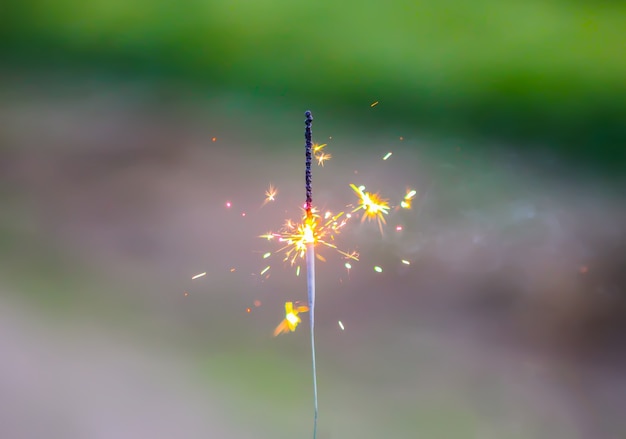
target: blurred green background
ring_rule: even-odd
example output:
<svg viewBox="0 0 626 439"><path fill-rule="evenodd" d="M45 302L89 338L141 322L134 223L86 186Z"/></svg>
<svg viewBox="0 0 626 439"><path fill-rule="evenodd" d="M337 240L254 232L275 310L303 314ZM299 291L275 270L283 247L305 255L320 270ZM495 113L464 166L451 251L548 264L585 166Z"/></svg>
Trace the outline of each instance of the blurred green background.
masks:
<svg viewBox="0 0 626 439"><path fill-rule="evenodd" d="M372 123L402 125L425 131L473 136L486 142L520 140L525 147L559 148L560 154L613 167L624 165L626 98L626 50L624 39L626 9L620 1L513 1L504 3L488 0L470 2L447 0L439 2L400 1L344 2L319 1L311 3L283 1L196 2L142 1L125 2L60 0L56 1L3 1L0 35L3 66L11 68L76 70L98 75L149 78L247 93L277 102L296 103L301 107L326 105L337 111L350 112L354 119ZM383 102L373 118L367 107L374 101Z"/></svg>
<svg viewBox="0 0 626 439"><path fill-rule="evenodd" d="M303 194L303 110L314 110L314 137L334 158L314 171L314 197L320 207L338 210L355 202L348 183L364 184L397 202L409 187L418 191L413 210L392 209L383 236L373 224L353 224L341 236L341 248L360 250L362 257L347 273L337 254L322 252L329 262L318 264L318 350L320 394L320 438L622 438L626 429L620 409L626 402L623 347L625 223L623 180L626 108L626 6L614 1L334 2L240 1L6 1L0 4L0 394L0 438L207 438L310 438L312 402L307 328L275 339L270 336L287 300L304 300L303 278L275 259L269 277L260 276L270 244L257 238L297 215ZM270 182L280 190L276 203L261 206Z"/></svg>

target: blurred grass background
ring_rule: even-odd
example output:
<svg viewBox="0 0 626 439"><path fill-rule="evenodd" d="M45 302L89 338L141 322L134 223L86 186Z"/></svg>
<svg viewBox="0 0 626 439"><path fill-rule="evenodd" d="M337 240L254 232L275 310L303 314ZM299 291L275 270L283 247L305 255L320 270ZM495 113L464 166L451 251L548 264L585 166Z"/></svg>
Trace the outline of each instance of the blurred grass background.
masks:
<svg viewBox="0 0 626 439"><path fill-rule="evenodd" d="M0 370L0 437L43 438L35 424L63 437L282 437L309 436L311 403L307 330L274 340L269 336L285 300L301 299L302 280L277 266L270 279L259 280L260 254L268 250L256 237L283 223L284 206L300 202L302 111L313 109L315 140L328 141L333 160L315 171L316 199L333 206L350 203L348 184L357 178L388 193L401 193L407 185L420 191L415 211L393 216L406 227L402 237L374 235L364 226L346 234L347 243L359 242L363 257L348 282L332 261L319 267L320 437L545 438L615 439L626 430L619 413L625 399L623 372L610 367L619 349L601 347L618 334L624 280L620 268L624 234L623 183L626 106L625 5L610 1L411 2L163 1L6 1L0 5L0 300L0 346L6 358ZM270 180L280 188L281 208L256 209ZM222 208L227 198L248 211L252 224ZM412 258L412 272L397 267L398 257ZM206 279L192 283L189 276L207 270ZM380 157L393 150L388 168L382 168ZM264 304L246 315L254 297ZM385 272L377 278L370 268L382 264ZM591 276L581 276L580 265L589 266Z"/></svg>
<svg viewBox="0 0 626 439"><path fill-rule="evenodd" d="M624 165L626 74L624 31L626 8L618 1L513 1L504 3L488 0L469 3L452 0L433 3L412 1L334 2L322 0L307 5L286 1L251 2L92 1L87 3L70 0L53 1L3 1L0 34L2 61L7 68L79 70L103 75L148 78L243 92L277 101L313 107L327 106L337 111L350 112L355 119L379 124L405 125L428 132L450 133L497 141L521 140L528 147L560 148L560 154L613 167ZM376 100L383 103L373 117L367 106Z"/></svg>

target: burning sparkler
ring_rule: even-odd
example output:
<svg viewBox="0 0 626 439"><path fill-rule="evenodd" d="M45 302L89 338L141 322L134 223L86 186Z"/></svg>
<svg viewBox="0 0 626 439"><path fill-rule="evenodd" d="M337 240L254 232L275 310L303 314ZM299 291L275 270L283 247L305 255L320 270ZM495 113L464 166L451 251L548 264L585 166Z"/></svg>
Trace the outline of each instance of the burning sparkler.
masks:
<svg viewBox="0 0 626 439"><path fill-rule="evenodd" d="M342 212L335 214L328 212L325 213L323 221L314 208L311 208L310 212L305 211L301 222L296 224L291 220L287 220L280 232L276 233L271 232L259 236L269 240L276 240L284 245L275 252L278 253L285 252L284 261L288 261L293 266L299 258L304 258L307 251L307 244L311 242L314 244L318 243L323 245L336 251L347 259L358 260L358 253L354 252L347 252L340 249L333 243L335 236L347 223L351 216ZM326 260L318 253L315 257L323 261ZM269 252L263 255L264 258L270 257L271 253Z"/></svg>

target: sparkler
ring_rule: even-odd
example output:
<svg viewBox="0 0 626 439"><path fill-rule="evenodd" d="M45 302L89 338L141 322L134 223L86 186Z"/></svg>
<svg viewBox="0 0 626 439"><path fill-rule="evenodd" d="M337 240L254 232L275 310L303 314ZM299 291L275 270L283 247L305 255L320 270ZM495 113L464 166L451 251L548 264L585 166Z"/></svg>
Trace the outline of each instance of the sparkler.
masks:
<svg viewBox="0 0 626 439"><path fill-rule="evenodd" d="M313 119L311 112L307 111L305 115L305 189L306 195L301 221L287 220L278 233L270 232L260 236L268 240L275 240L283 245L275 253L285 252L284 261L296 266L296 261L305 259L307 286L307 306L285 302L285 318L274 330L275 336L285 333L293 332L301 321L300 313L309 312L311 354L314 406L313 439L316 439L318 414L318 400L315 343L315 259L326 260L320 255L316 254L315 247L318 243L337 251L346 259L358 261L358 254L354 252L349 253L339 249L334 243L335 236L348 222L356 211L363 209L361 220L376 220L382 233L382 225L386 223L385 216L389 211L389 202L375 193L366 192L364 186L349 185L359 197L359 205L351 212L340 212L336 214L330 212L320 213L313 207L311 166L314 159L320 166L331 157L322 151L326 144L313 144L312 139L312 132L311 128ZM266 193L266 203L273 200L276 194L275 188L271 186ZM271 269L268 264L259 274L264 275ZM349 274L352 266L348 261L344 265ZM269 258L273 252L263 253L263 259ZM380 273L383 269L375 265L374 270ZM300 263L296 268L296 275L300 273ZM338 321L340 328L344 330L343 322Z"/></svg>
<svg viewBox="0 0 626 439"><path fill-rule="evenodd" d="M312 179L311 172L312 150L312 132L311 128L313 119L311 111L306 110L305 115L305 184L306 196L305 207L306 217L304 234L306 243L307 288L308 301L310 316L310 328L311 346L314 406L313 439L316 439L318 411L317 383L314 330L315 283L315 238L313 230L314 219L312 209Z"/></svg>

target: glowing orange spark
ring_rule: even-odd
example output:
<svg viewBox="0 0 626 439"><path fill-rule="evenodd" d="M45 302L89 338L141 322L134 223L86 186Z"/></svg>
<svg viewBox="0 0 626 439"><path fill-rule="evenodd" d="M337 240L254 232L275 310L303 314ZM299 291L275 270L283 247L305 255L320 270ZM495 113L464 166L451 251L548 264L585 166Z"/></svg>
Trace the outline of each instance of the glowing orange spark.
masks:
<svg viewBox="0 0 626 439"><path fill-rule="evenodd" d="M359 197L359 206L352 211L355 212L361 209L365 210L360 220L363 222L366 218L369 220L376 219L380 230L382 234L382 224L387 224L384 215L388 214L389 206L388 200L382 198L376 193L364 192L365 187L363 186L358 187L352 183L350 186Z"/></svg>
<svg viewBox="0 0 626 439"><path fill-rule="evenodd" d="M275 201L275 198L278 192L278 190L271 184L270 184L268 189L265 193L265 197L266 197L263 203L263 205L267 204L268 202Z"/></svg>
<svg viewBox="0 0 626 439"><path fill-rule="evenodd" d="M401 207L406 209L410 209L411 207L413 198L416 196L417 192L416 190L407 190L407 192L400 204Z"/></svg>
<svg viewBox="0 0 626 439"><path fill-rule="evenodd" d="M323 167L324 166L324 162L331 159L332 157L332 155L328 153L321 153L315 156L318 162L318 166L319 165Z"/></svg>
<svg viewBox="0 0 626 439"><path fill-rule="evenodd" d="M274 336L277 336L281 334L290 332L294 332L297 326L301 321L301 319L298 314L301 313L306 312L309 310L308 306L301 305L294 307L293 302L285 302L285 317L283 321L275 328L274 332Z"/></svg>
<svg viewBox="0 0 626 439"><path fill-rule="evenodd" d="M332 155L328 153L324 153L323 150L327 145L328 144L320 144L314 143L312 147L312 151L315 158L320 166L324 166L324 162L330 160L332 157Z"/></svg>

